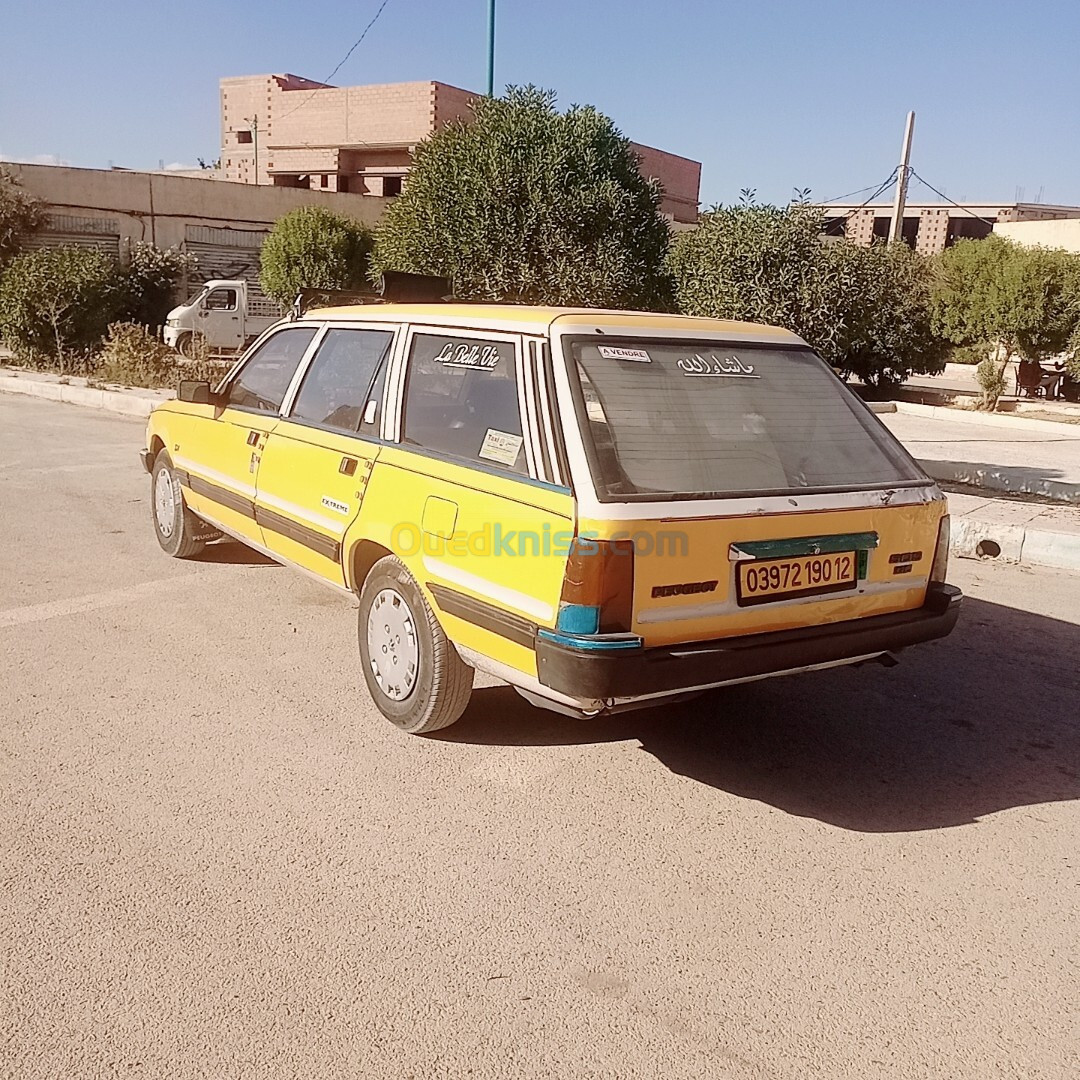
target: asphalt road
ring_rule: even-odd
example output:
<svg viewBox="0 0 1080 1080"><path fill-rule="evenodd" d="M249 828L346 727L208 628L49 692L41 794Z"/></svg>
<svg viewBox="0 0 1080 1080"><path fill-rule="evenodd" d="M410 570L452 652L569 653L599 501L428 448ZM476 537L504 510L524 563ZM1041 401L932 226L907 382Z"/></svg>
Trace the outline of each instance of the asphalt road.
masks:
<svg viewBox="0 0 1080 1080"><path fill-rule="evenodd" d="M907 654L899 667L833 671L733 688L696 703L589 723L534 710L505 687L479 689L464 719L438 739L404 736L379 717L366 699L356 657L354 610L333 593L232 543L188 564L160 555L151 530L140 423L75 407L0 396L0 1076L22 1080L105 1078L578 1078L1060 1078L1080 1076L1080 854L1080 581L1076 575L957 562L953 577L971 595L955 635Z"/></svg>

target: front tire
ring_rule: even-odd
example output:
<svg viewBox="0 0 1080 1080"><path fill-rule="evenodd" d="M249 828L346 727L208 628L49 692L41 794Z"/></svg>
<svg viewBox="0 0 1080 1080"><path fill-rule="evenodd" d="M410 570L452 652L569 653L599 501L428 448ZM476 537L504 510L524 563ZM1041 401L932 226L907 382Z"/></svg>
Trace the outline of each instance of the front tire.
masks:
<svg viewBox="0 0 1080 1080"><path fill-rule="evenodd" d="M180 485L167 452L162 449L155 459L151 476L151 508L157 539L163 551L170 556L178 558L189 558L198 554L203 550L205 543L219 535L187 508Z"/></svg>
<svg viewBox="0 0 1080 1080"><path fill-rule="evenodd" d="M471 697L473 669L464 663L442 629L412 576L401 562L391 554L374 564L361 589L358 628L359 647L365 680L376 707L390 721L407 733L421 734L445 728L461 717Z"/></svg>

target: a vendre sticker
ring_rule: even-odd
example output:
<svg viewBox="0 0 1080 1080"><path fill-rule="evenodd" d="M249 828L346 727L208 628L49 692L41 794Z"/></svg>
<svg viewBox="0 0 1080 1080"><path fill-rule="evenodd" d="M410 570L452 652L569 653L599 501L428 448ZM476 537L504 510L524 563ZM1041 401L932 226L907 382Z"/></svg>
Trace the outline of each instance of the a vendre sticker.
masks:
<svg viewBox="0 0 1080 1080"><path fill-rule="evenodd" d="M625 360L638 362L651 363L651 358L646 350L612 346L598 345L600 357L607 359Z"/></svg>
<svg viewBox="0 0 1080 1080"><path fill-rule="evenodd" d="M478 456L483 459L489 460L508 466L513 466L523 442L523 436L499 431L488 428Z"/></svg>

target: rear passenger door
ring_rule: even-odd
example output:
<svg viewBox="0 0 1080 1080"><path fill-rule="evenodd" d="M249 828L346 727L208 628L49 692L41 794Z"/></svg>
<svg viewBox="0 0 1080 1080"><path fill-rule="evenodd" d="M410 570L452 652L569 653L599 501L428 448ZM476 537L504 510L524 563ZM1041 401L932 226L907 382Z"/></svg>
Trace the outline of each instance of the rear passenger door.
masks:
<svg viewBox="0 0 1080 1080"><path fill-rule="evenodd" d="M263 451L257 487L256 514L269 550L343 587L341 547L346 528L356 518L379 446L378 434L386 366L395 340L395 328L384 325L329 326L323 332L293 398Z"/></svg>

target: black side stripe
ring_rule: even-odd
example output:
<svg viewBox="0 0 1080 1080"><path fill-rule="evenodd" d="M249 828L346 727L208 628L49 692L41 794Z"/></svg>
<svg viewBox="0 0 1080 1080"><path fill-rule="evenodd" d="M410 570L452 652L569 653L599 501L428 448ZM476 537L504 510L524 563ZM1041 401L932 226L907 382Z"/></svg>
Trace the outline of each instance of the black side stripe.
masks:
<svg viewBox="0 0 1080 1080"><path fill-rule="evenodd" d="M182 486L221 505L255 521L258 525L296 542L335 562L340 562L341 546L339 542L307 526L301 524L271 510L255 506L251 500L230 490L180 470L173 471Z"/></svg>
<svg viewBox="0 0 1080 1080"><path fill-rule="evenodd" d="M535 647L537 624L479 599L458 592L441 585L428 582L427 587L434 597L439 608L446 613L458 617L531 649Z"/></svg>
<svg viewBox="0 0 1080 1080"><path fill-rule="evenodd" d="M256 521L259 525L298 543L335 562L339 561L341 546L339 542L307 526L303 525L264 507L256 507L254 515Z"/></svg>
<svg viewBox="0 0 1080 1080"><path fill-rule="evenodd" d="M196 476L179 477L182 486L186 486L194 493L208 498L251 519L255 520L255 510L253 502L246 497Z"/></svg>

